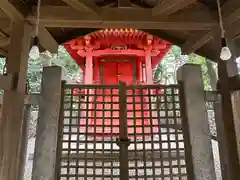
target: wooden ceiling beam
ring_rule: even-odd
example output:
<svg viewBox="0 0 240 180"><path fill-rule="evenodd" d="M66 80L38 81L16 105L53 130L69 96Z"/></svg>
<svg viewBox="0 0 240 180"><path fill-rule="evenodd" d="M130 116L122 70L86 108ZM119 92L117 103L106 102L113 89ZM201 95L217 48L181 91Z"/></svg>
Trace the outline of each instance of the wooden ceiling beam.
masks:
<svg viewBox="0 0 240 180"><path fill-rule="evenodd" d="M217 23L214 21L196 21L196 18L200 17L185 17L180 20L175 21L170 19L166 21L160 20L160 17L153 17L151 9L129 8L102 8L101 12L98 17L90 13L80 12L68 6L41 6L41 12L40 23L46 27L86 28L128 28L147 29L184 30L211 30ZM35 18L34 14L27 16L26 19L32 22Z"/></svg>
<svg viewBox="0 0 240 180"><path fill-rule="evenodd" d="M84 11L97 15L99 14L100 9L96 4L90 3L89 4L89 0L85 1L86 0L61 0L70 6L71 7L81 12Z"/></svg>
<svg viewBox="0 0 240 180"><path fill-rule="evenodd" d="M15 20L18 19L22 19L24 18L23 14L16 9L13 4L8 1L10 0L0 0L0 7L10 18Z"/></svg>
<svg viewBox="0 0 240 180"><path fill-rule="evenodd" d="M130 0L118 0L118 6L121 7L131 7L131 3Z"/></svg>
<svg viewBox="0 0 240 180"><path fill-rule="evenodd" d="M58 51L58 43L56 41L45 27L40 26L39 29L39 33L38 38L39 36L39 42L42 47L46 50L47 50L52 53L57 53Z"/></svg>
<svg viewBox="0 0 240 180"><path fill-rule="evenodd" d="M223 17L225 28L226 30L232 32L234 28L235 29L237 28L239 31L239 26L235 25L231 25L235 22L240 19L240 1L238 0L234 0L230 1L224 5L223 6L222 11L224 16ZM196 38L190 39L187 41L185 43L182 47L182 51L184 54L188 54L193 53L198 49L205 45L217 35L219 34L220 29L219 25L216 25L211 31L206 34L203 34L199 39L199 36L196 36ZM236 34L236 33L227 33L230 35L228 36L232 38L237 35Z"/></svg>
<svg viewBox="0 0 240 180"><path fill-rule="evenodd" d="M46 49L53 53L55 53L57 52L58 44L56 41L44 27L40 27L39 32L39 37L40 45ZM5 13L14 21L15 20L23 20L24 18L23 14L17 10L13 4L12 4L7 0L0 0L0 6ZM0 26L2 29L4 25L6 26L10 26L9 25L6 21L2 20L0 20ZM11 39L4 39L4 41L0 41L0 45L6 45L7 41L9 44L10 40ZM35 23L35 19L33 23L34 25Z"/></svg>
<svg viewBox="0 0 240 180"><path fill-rule="evenodd" d="M7 29L11 28L12 24L11 20L7 19L0 19L0 29Z"/></svg>
<svg viewBox="0 0 240 180"><path fill-rule="evenodd" d="M6 56L7 54L7 53L4 49L0 48L0 56Z"/></svg>
<svg viewBox="0 0 240 180"><path fill-rule="evenodd" d="M163 16L165 17L178 11L179 10L184 8L191 4L195 3L197 1L195 0L165 0L161 2L160 1L159 5L158 5L152 9L152 12L153 16Z"/></svg>
<svg viewBox="0 0 240 180"><path fill-rule="evenodd" d="M182 49L182 53L185 54L190 54L194 52L208 42L213 39L213 36L212 31L208 31L210 32L199 33L202 35L196 35L194 32L193 38L189 38L189 40L184 43L181 48ZM199 40L199 36L201 37Z"/></svg>
<svg viewBox="0 0 240 180"><path fill-rule="evenodd" d="M0 39L0 46L5 46L9 44L10 44L10 38L6 37L2 39Z"/></svg>

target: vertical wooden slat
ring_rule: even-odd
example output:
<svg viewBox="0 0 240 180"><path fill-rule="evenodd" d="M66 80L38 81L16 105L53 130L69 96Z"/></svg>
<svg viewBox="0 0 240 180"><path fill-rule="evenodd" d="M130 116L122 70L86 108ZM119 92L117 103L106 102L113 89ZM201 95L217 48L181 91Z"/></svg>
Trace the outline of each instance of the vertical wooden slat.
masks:
<svg viewBox="0 0 240 180"><path fill-rule="evenodd" d="M7 65L8 73L14 76L15 84L15 89L10 90L4 92L2 112L0 123L0 180L13 180L20 179L23 174L24 166L23 158L22 157L24 153L25 141L22 140L24 127L23 118L24 101L25 95L27 73L28 63L28 55L30 47L31 36L32 28L27 22L23 21L18 21L13 24L11 35L11 43L9 47L8 55L7 60Z"/></svg>
<svg viewBox="0 0 240 180"><path fill-rule="evenodd" d="M224 154L220 154L220 157L225 155L226 161L223 163L226 163L224 168L228 168L228 175L227 179L230 180L238 180L240 176L238 154L237 150L236 135L234 123L234 119L232 105L231 92L229 91L228 70L227 62L220 60L219 59L218 66L219 86L219 90L221 97L221 117L223 129L222 133L224 133L225 139L224 146L227 146L226 151Z"/></svg>
<svg viewBox="0 0 240 180"><path fill-rule="evenodd" d="M234 116L234 120L236 135L237 147L238 151L239 163L240 165L240 107L239 109L240 105L240 91L236 91L232 93L232 101Z"/></svg>
<svg viewBox="0 0 240 180"><path fill-rule="evenodd" d="M120 155L120 180L124 180L128 179L129 176L128 171L128 148L129 144L127 128L128 124L127 126L127 91L125 83L121 82L120 81L119 90L119 108L120 112L119 113L119 119L120 127L119 131L120 135L119 139Z"/></svg>

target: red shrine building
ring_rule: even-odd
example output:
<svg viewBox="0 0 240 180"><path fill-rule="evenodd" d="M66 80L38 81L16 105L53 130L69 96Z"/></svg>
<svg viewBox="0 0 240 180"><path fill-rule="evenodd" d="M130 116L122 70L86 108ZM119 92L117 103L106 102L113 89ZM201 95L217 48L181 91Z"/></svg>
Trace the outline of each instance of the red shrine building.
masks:
<svg viewBox="0 0 240 180"><path fill-rule="evenodd" d="M118 84L119 81L123 81L127 84L153 84L152 71L159 63L171 46L170 43L157 37L135 29L106 29L94 32L86 36L77 38L66 43L64 45L67 50L83 71L84 76L83 80L85 84Z"/></svg>
<svg viewBox="0 0 240 180"><path fill-rule="evenodd" d="M128 85L139 84L153 84L153 74L152 72L163 58L171 46L170 43L157 37L135 29L105 29L91 33L86 36L74 39L64 44L65 47L69 53L83 71L83 77L82 82L87 85L92 84L116 85L121 81ZM98 120L98 117L116 117L115 125L119 124L117 117L119 117L118 111L112 113L110 112L99 112L94 115L89 114L88 124L96 123L100 128L103 122ZM139 109L134 116L136 117L136 124L140 125L143 123L141 117L144 116L149 116L149 110L144 106L143 114L140 110L142 109L141 104L135 103L135 110ZM105 94L109 94L109 96L97 98L95 101L103 102L118 101L117 99L113 99L110 95L115 93L118 94L118 91L112 92L106 90ZM108 104L104 107L104 103L100 103L94 106L93 102L91 108L98 109L118 109L118 107L112 107ZM99 128L94 132L99 134L99 138L108 136L110 129L104 128L106 129ZM150 124L150 120L144 119L144 124ZM81 123L86 125L86 119L80 119ZM131 112L128 112L127 116L132 118ZM135 100L136 102L140 101L139 95ZM106 119L104 123L110 122L111 120ZM129 104L128 109L134 109ZM142 133L140 128L137 133ZM145 134L150 130L145 129ZM128 97L128 101L131 101L131 97ZM119 131L117 126L115 132ZM99 92L95 92L93 93L102 94ZM128 123L132 124L134 123L129 121ZM81 93L76 91L75 94ZM118 106L118 104L114 104L114 106Z"/></svg>

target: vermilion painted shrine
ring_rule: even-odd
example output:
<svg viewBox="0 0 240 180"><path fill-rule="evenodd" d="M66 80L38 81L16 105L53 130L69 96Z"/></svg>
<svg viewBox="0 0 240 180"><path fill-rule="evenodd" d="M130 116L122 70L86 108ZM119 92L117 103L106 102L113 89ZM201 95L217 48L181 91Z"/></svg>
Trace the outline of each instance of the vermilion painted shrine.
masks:
<svg viewBox="0 0 240 180"><path fill-rule="evenodd" d="M157 37L136 29L124 29L105 29L94 32L82 37L74 39L64 44L66 49L83 71L83 77L82 81L86 84L92 84L117 85L120 81L126 83L127 85L142 84L146 84L150 85L153 84L153 80L152 71L160 62L171 46L170 43ZM91 108L96 109L106 109L106 112L98 112L95 116L93 111L88 120L84 119L81 119L80 125L85 126L87 120L89 125L96 123L97 127L95 134L99 140L104 136L109 136L110 127L104 129L100 128L104 123L98 118L104 116L110 118L111 116L115 117L113 124L115 127L114 131L118 132L119 120L116 118L119 117L119 112L113 112L113 114L109 111L111 108L115 109L119 109L119 105L115 103L113 107L109 104L105 106L102 103L105 102L118 101L118 89L113 92L109 90L105 90L106 97L100 97L91 100L92 102ZM135 123L141 126L143 122L145 126L151 124L157 126L157 121L147 119L142 122L142 116L150 118L148 105L147 103L143 104L144 113L138 110L142 108L140 103L134 106L132 105L128 105L128 110L137 110L136 117L138 117ZM140 102L140 97L128 97L127 101L133 101ZM105 123L110 125L112 119L104 119ZM142 128L138 128L136 132L138 134L142 134L143 132ZM149 127L143 131L147 134L151 135ZM75 89L74 93L84 95L84 92L78 92L78 89ZM128 112L128 117L133 117L133 112ZM101 94L100 89L91 93ZM94 101L102 102L101 104L95 105L94 107ZM155 127L154 134L158 133L158 128ZM112 100L111 96L112 92L116 95ZM128 124L133 124L133 120L129 120ZM135 93L140 95L140 90ZM148 98L144 98L144 102L148 100ZM145 93L147 96L147 89Z"/></svg>

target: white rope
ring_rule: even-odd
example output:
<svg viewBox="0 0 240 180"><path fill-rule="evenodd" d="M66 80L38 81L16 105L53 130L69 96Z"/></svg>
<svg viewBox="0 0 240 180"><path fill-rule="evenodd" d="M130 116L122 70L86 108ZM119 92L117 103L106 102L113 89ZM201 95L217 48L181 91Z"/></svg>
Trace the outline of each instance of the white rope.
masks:
<svg viewBox="0 0 240 180"><path fill-rule="evenodd" d="M221 37L224 38L225 36L225 32L223 24L222 14L221 9L220 0L217 0L218 14L219 18L219 22L221 33Z"/></svg>
<svg viewBox="0 0 240 180"><path fill-rule="evenodd" d="M38 0L37 5L37 10L36 23L36 27L35 32L36 30L35 35L38 36L39 28L40 14L40 12L41 0Z"/></svg>

